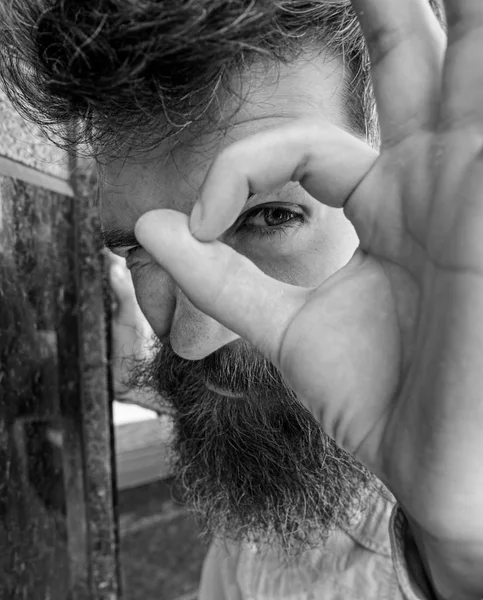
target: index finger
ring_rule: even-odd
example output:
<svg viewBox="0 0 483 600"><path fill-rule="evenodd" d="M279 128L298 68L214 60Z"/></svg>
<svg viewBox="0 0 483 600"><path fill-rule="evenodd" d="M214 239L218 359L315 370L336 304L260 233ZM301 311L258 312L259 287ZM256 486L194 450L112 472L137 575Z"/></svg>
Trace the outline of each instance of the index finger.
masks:
<svg viewBox="0 0 483 600"><path fill-rule="evenodd" d="M436 114L435 107L440 89L440 83L446 42L444 33L433 12L431 4L442 20L442 13L437 0L405 0L404 0L352 0L352 4L359 20L371 60L371 76L373 83L383 142L393 143L412 133L415 129L433 122Z"/></svg>
<svg viewBox="0 0 483 600"><path fill-rule="evenodd" d="M212 165L201 188L200 197L192 212L190 226L193 235L200 241L210 241L216 239L236 221L250 193L266 193L277 189L290 182L299 182L308 193L321 202L332 207L343 207L353 192L372 166L379 154L362 141L326 121L295 121L287 125L258 133L233 144L220 153Z"/></svg>

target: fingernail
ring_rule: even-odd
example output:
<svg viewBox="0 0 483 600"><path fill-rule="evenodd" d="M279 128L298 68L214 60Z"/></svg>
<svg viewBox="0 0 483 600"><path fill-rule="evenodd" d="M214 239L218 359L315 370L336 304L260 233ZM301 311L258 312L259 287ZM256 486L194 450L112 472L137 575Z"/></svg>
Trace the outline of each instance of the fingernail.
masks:
<svg viewBox="0 0 483 600"><path fill-rule="evenodd" d="M202 220L203 216L202 211L202 207L200 202L196 202L193 208L190 218L190 230L193 235L197 233L200 228L202 224Z"/></svg>

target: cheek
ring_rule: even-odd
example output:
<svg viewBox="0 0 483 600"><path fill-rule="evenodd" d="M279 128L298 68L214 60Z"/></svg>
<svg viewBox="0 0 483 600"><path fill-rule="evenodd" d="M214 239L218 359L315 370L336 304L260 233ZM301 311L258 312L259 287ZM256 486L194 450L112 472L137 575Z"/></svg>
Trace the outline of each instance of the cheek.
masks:
<svg viewBox="0 0 483 600"><path fill-rule="evenodd" d="M175 308L174 282L167 272L158 265L150 263L141 266L137 266L132 269L132 277L138 303L143 313L157 336L161 339L169 333Z"/></svg>
<svg viewBox="0 0 483 600"><path fill-rule="evenodd" d="M329 209L320 223L311 230L307 230L294 237L294 242L289 249L284 245L283 252L275 246L268 247L265 252L259 252L248 257L254 261L260 269L275 279L294 285L312 287L318 285L348 263L359 244L357 236L353 227L340 210Z"/></svg>
<svg viewBox="0 0 483 600"><path fill-rule="evenodd" d="M315 286L320 284L347 264L352 257L359 244L357 235L352 225L345 216L342 210L329 207L325 207L321 218L317 221L316 225L308 238L303 250L297 258L298 268L301 275L299 285Z"/></svg>
<svg viewBox="0 0 483 600"><path fill-rule="evenodd" d="M273 259L270 261L258 263L259 268L272 277L278 280L292 285L306 287L313 287L318 285L328 277L334 271L330 267L323 252L315 251L303 251L289 257L286 256L281 259Z"/></svg>
<svg viewBox="0 0 483 600"><path fill-rule="evenodd" d="M327 258L328 267L331 272L327 275L331 275L349 262L358 246L359 246L359 240L353 226L345 216L342 210L334 209L330 209L327 214L326 223L325 250Z"/></svg>

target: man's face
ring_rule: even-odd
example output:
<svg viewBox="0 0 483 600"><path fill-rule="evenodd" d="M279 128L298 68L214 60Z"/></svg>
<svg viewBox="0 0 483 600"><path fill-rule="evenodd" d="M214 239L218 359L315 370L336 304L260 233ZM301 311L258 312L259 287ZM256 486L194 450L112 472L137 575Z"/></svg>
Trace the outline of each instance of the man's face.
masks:
<svg viewBox="0 0 483 600"><path fill-rule="evenodd" d="M343 72L340 61L321 56L279 68L281 72L255 68L243 81L244 102L240 110L230 117L228 102L222 108L220 121L195 139L187 137L178 143L164 142L151 151L101 160L101 217L107 243L118 254L125 257L133 279L138 302L161 343L153 363L144 366L143 382L152 386L175 405L176 447L180 473L209 530L220 535L279 542L285 548L319 539L356 509L367 481L367 474L324 436L313 419L292 396L277 371L239 337L194 307L172 280L137 243L132 234L137 219L149 209L173 209L189 215L209 165L223 147L250 134L297 117L323 118L350 130L349 119L345 110ZM357 246L355 233L341 211L329 208L310 197L298 184L290 184L272 193L250 197L236 224L222 236L222 241L248 257L270 276L299 286L316 286L347 262Z"/></svg>

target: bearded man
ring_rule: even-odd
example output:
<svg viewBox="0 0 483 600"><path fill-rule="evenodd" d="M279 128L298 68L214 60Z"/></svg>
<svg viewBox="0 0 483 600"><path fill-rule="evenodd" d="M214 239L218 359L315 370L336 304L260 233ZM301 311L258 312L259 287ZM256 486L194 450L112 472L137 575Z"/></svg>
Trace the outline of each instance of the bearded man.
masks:
<svg viewBox="0 0 483 600"><path fill-rule="evenodd" d="M81 7L76 1L7 1L2 70L15 104L43 126L75 124L80 141L88 142L99 163L101 215L107 247L127 260L141 308L162 345L143 377L174 404L180 474L209 531L264 554L266 547L279 547L286 577L273 570L250 589L241 585L228 547L218 597L437 598L477 599L483 595L482 444L481 369L483 290L481 137L483 76L473 57L483 50L483 7L478 0L445 0L450 44L424 0L352 0L368 43L381 133L380 154L367 143L377 141L375 109L364 42L350 4L343 0L250 2L213 0L176 3L156 1L100 0ZM392 550L377 531L386 514L378 505L390 501L376 477L385 483L399 502L390 525ZM342 531L359 546L357 551L341 542ZM367 560L368 551L386 560ZM365 547L354 532L365 532ZM300 558L312 568L298 570Z"/></svg>

